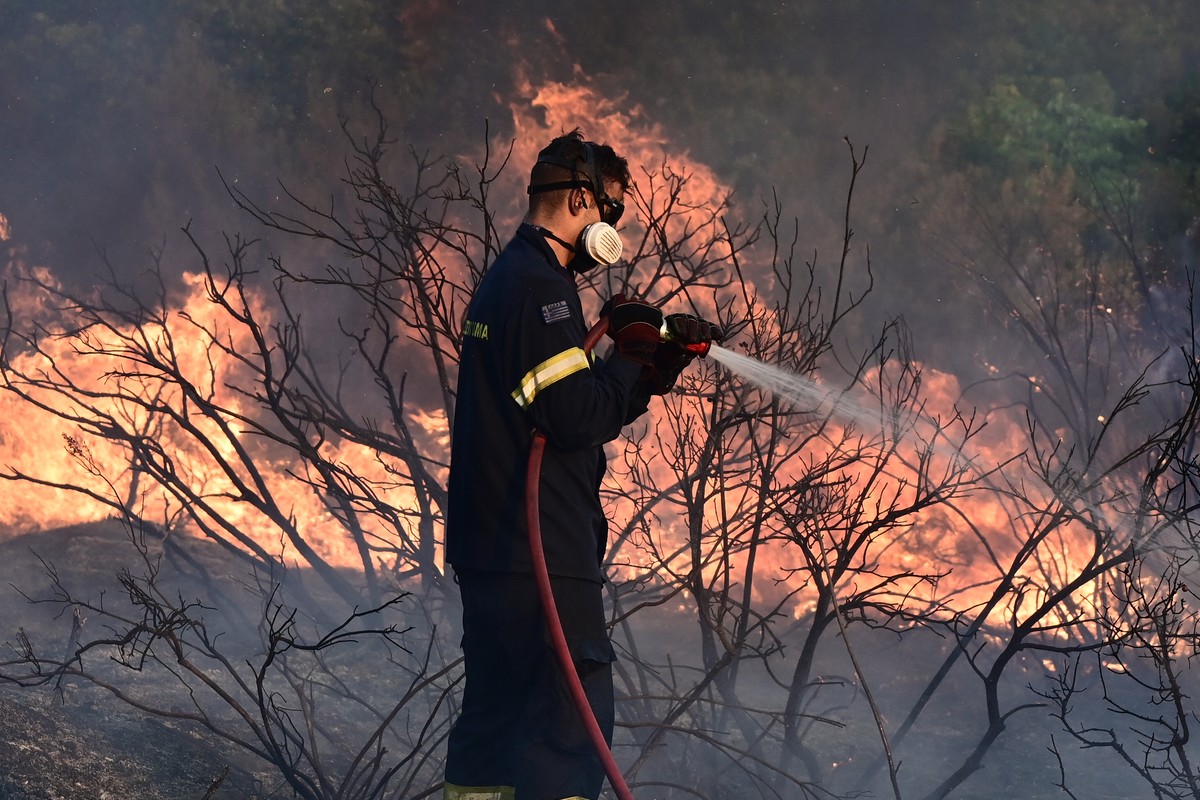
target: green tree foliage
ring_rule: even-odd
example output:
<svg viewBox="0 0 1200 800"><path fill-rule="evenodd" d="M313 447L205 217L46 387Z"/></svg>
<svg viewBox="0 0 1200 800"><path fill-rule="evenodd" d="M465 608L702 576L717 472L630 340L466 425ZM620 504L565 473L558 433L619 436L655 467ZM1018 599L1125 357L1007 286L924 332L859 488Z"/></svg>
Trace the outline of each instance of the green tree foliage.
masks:
<svg viewBox="0 0 1200 800"><path fill-rule="evenodd" d="M1030 82L1026 91L1012 81L997 82L987 97L967 108L966 126L957 145L958 157L967 163L986 167L998 178L1035 174L1047 167L1055 175L1074 172L1080 194L1093 202L1101 202L1114 196L1136 200L1137 186L1129 176L1135 174L1142 155L1137 148L1147 126L1145 121L1125 118L1111 111L1112 94L1101 76L1095 76L1091 86L1081 91L1060 78Z"/></svg>

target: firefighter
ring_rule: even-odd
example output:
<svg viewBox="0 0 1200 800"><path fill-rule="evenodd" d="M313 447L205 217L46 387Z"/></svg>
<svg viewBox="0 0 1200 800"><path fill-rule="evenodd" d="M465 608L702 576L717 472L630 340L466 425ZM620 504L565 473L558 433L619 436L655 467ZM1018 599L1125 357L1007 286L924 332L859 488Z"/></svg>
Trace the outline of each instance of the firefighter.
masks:
<svg viewBox="0 0 1200 800"><path fill-rule="evenodd" d="M551 800L598 797L605 776L549 644L533 574L525 520L526 465L534 428L547 438L540 485L540 521L545 555L559 616L582 686L609 742L614 720L612 668L615 655L606 630L602 588L607 529L598 491L605 469L604 444L616 438L623 426L645 413L652 396L667 393L694 355L682 345L719 340L720 329L691 315L664 315L653 305L619 296L605 304L613 350L606 360L584 352L585 322L574 276L600 265L611 266L621 255L616 227L631 180L626 160L608 146L586 141L578 130L556 138L540 152L530 175L528 216L474 291L464 323L446 518L446 552L462 597L465 686L460 713L449 735L444 797L448 800ZM673 338L664 343L659 330L665 322Z"/></svg>

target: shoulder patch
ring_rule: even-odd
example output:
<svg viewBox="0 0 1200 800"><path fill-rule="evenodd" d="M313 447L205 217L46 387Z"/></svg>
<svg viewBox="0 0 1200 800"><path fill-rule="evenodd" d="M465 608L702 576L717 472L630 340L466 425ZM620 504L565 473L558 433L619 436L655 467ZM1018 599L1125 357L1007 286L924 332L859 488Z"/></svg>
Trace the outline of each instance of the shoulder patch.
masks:
<svg viewBox="0 0 1200 800"><path fill-rule="evenodd" d="M561 300L542 307L540 309L545 323L550 324L562 321L570 318L571 311L566 300Z"/></svg>

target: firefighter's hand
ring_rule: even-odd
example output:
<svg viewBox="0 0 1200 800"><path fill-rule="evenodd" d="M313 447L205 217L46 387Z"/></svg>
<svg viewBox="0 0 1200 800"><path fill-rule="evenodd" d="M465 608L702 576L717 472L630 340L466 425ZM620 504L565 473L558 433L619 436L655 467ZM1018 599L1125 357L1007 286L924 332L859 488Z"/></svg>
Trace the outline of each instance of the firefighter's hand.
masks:
<svg viewBox="0 0 1200 800"><path fill-rule="evenodd" d="M724 332L719 326L695 316L687 314L670 314L665 317L668 339L685 348L689 345L710 345L724 340Z"/></svg>
<svg viewBox="0 0 1200 800"><path fill-rule="evenodd" d="M649 394L662 395L669 393L686 367L698 356L707 354L712 343L724 341L724 331L718 326L692 315L682 314L673 314L665 317L664 324L668 341L661 344L655 352L652 363L644 369L640 382Z"/></svg>
<svg viewBox="0 0 1200 800"><path fill-rule="evenodd" d="M624 356L644 365L652 365L655 352L661 341L660 330L663 323L663 314L659 309L647 303L635 300L629 300L618 294L605 307L609 321L607 335L614 340L617 351Z"/></svg>
<svg viewBox="0 0 1200 800"><path fill-rule="evenodd" d="M670 392L684 370L698 355L683 349L675 342L665 342L659 345L650 364L645 366L638 382L649 395L664 395Z"/></svg>

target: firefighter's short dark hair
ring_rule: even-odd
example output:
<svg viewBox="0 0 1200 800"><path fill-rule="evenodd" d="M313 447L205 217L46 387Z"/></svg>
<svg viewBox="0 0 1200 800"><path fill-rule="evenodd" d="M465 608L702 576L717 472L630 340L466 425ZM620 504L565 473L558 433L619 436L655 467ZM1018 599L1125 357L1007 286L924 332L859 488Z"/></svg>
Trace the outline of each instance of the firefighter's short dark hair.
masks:
<svg viewBox="0 0 1200 800"><path fill-rule="evenodd" d="M616 182L625 193L632 182L626 158L618 155L610 145L587 141L577 127L571 132L558 136L539 152L537 160L531 171L529 189L531 210L535 210L544 203L554 207L564 202L573 188L590 188L598 199L605 196L605 183Z"/></svg>

